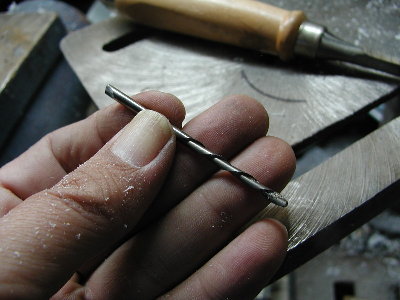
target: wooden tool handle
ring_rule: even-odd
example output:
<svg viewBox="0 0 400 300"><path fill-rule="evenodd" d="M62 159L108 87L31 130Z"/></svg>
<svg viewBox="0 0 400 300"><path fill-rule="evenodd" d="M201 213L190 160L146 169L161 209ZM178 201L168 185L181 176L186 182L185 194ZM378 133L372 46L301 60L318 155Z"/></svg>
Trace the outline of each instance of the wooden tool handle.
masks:
<svg viewBox="0 0 400 300"><path fill-rule="evenodd" d="M288 11L260 2L252 0L116 0L115 3L118 10L133 18L136 22L161 29L168 30L234 45L259 50L278 55L285 60L292 57L299 26L306 19L302 11Z"/></svg>

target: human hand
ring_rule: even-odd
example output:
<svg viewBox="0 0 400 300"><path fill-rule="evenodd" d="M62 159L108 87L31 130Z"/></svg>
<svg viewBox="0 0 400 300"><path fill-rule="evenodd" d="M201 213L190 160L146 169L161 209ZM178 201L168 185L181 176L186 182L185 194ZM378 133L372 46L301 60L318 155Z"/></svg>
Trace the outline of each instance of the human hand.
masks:
<svg viewBox="0 0 400 300"><path fill-rule="evenodd" d="M73 298L104 299L152 299L156 297L178 299L251 299L266 285L284 258L287 240L286 229L276 221L266 220L257 222L235 237L243 226L265 205L265 199L255 191L248 188L227 172L217 171L213 165L182 145L177 145L165 118L154 112L143 112L130 121L134 114L117 104L95 113L87 119L51 133L18 158L0 169L0 299L40 299L52 296L56 299ZM184 130L212 151L231 159L233 164L251 174L267 186L279 191L285 186L294 171L295 161L291 148L284 142L276 138L264 136L268 126L267 114L259 102L244 96L233 96L223 100L185 125ZM179 127L184 117L184 107L174 96L157 92L145 92L134 97L139 103L168 117L172 124ZM85 283L76 275L78 270L85 276Z"/></svg>

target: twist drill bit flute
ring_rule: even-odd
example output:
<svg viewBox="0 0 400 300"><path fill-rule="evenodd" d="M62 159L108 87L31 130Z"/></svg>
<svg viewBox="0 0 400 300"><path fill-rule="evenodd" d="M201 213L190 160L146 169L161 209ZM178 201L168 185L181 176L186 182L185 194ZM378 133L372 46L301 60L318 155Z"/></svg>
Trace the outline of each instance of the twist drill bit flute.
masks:
<svg viewBox="0 0 400 300"><path fill-rule="evenodd" d="M198 153L212 161L220 168L229 172L253 189L259 190L269 201L279 206L286 207L288 203L279 193L269 188L264 186L253 177L252 176L233 166L221 156L212 152L207 149L198 141L188 135L173 125L172 127L177 139ZM106 94L117 101L135 112L139 112L146 109L146 108L136 102L130 97L111 85L107 85L105 91Z"/></svg>

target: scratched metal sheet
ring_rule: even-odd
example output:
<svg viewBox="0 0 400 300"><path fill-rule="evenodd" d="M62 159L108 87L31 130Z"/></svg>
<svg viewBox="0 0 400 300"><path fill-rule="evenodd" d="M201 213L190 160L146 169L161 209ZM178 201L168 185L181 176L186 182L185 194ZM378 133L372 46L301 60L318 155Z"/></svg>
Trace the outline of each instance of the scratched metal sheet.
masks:
<svg viewBox="0 0 400 300"><path fill-rule="evenodd" d="M282 208L275 206L269 206L255 218L260 219L268 217L278 219L288 228L289 238L289 247L286 260L280 271L278 276L284 275L332 245L386 208L395 203L399 203L400 183L400 157L398 153L400 146L400 117L394 120L360 140L317 167L290 182L282 193L289 201L288 207Z"/></svg>
<svg viewBox="0 0 400 300"><path fill-rule="evenodd" d="M156 89L175 94L183 101L187 109L187 120L210 106L222 97L234 93L248 94L262 102L270 113L271 123L270 134L281 137L294 146L310 140L325 130L349 118L359 111L377 104L395 90L396 84L374 77L369 77L361 73L345 71L341 68L301 61L283 63L274 57L219 44L172 34L166 34L158 32L114 52L103 51L103 46L127 33L137 30L130 22L120 17L71 33L62 43L62 49L66 57L97 105L103 107L113 102L104 95L104 86L110 83L131 94L150 89ZM400 61L400 29L400 5L392 1L326 1L320 0L308 1L264 1L289 9L302 9L313 20L329 27L332 32L368 49L370 53L396 61Z"/></svg>

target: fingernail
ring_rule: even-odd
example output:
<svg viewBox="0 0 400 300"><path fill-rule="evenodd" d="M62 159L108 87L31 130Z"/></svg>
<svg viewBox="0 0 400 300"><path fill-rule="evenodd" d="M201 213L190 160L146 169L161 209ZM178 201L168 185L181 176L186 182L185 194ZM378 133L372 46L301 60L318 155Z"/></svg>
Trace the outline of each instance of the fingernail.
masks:
<svg viewBox="0 0 400 300"><path fill-rule="evenodd" d="M135 167L143 167L152 161L159 153L170 139L172 135L172 129L168 120L162 115L156 112L148 110L145 110L136 115L136 116L123 130L123 131L117 139L111 149L111 151L123 161Z"/></svg>

